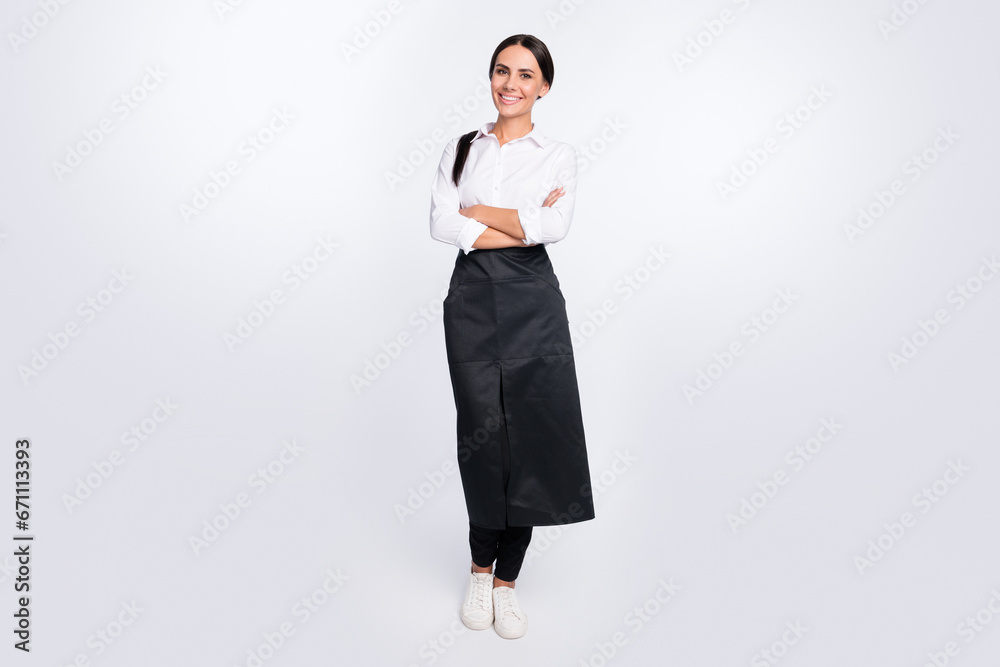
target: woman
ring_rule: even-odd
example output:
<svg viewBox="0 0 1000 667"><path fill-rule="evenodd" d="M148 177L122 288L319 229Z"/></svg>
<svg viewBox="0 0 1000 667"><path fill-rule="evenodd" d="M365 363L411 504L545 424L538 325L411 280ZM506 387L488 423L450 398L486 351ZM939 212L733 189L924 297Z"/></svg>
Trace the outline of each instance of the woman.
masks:
<svg viewBox="0 0 1000 667"><path fill-rule="evenodd" d="M460 247L443 309L445 339L457 414L458 460L468 513L472 565L461 619L470 629L484 629L492 624L503 638L517 638L526 634L526 619L513 590L534 527L577 522L594 518L588 461L565 302L544 245L565 238L573 215L576 184L576 153L571 145L545 137L531 122L531 107L550 90L554 74L552 59L545 45L534 36L521 34L507 38L496 47L490 66L492 97L498 112L497 120L452 141L445 148L432 187L430 230L432 238Z"/></svg>

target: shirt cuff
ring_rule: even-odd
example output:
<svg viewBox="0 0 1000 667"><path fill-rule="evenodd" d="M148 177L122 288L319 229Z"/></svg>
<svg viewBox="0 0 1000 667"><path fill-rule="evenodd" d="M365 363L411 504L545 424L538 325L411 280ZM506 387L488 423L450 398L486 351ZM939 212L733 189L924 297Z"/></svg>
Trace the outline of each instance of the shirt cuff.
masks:
<svg viewBox="0 0 1000 667"><path fill-rule="evenodd" d="M518 217L524 237L523 243L527 245L534 243L539 243L540 231L540 209L536 206L530 206L517 209Z"/></svg>
<svg viewBox="0 0 1000 667"><path fill-rule="evenodd" d="M488 226L470 217L459 233L457 241L457 245L468 255L474 249L473 244L488 227Z"/></svg>

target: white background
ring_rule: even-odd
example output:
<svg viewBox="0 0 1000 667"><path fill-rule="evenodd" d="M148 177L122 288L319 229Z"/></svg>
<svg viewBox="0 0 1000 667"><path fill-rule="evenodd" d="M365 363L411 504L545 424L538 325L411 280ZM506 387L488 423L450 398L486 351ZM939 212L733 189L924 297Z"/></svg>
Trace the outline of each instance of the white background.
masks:
<svg viewBox="0 0 1000 667"><path fill-rule="evenodd" d="M997 197L999 7L986 1L706 2L461 2L341 3L247 0L227 12L211 1L50 3L10 0L2 11L0 140L1 498L0 602L4 665L253 665L262 643L267 665L764 665L766 648L788 666L883 665L996 665L1000 654L1000 593L996 424L1000 283L983 262L1000 253ZM517 642L465 629L458 619L469 563L466 509L455 464L454 410L438 306L458 251L428 235L429 185L446 141L497 117L484 88L492 51L502 38L524 32L544 40L556 61L552 90L531 116L541 132L578 148L581 181L572 232L548 250L569 305L592 476L601 487L594 521L536 531L517 588L530 630ZM19 437L31 442L31 654L14 650L14 456ZM231 159L241 167L195 216L180 213ZM800 470L785 455L816 435L824 418L840 427ZM876 210L895 179L903 192L853 241L845 230L863 206ZM291 118L252 159L240 149L283 109ZM300 450L267 486L251 479L293 441ZM277 288L284 299L264 318L250 313ZM315 269L296 289L283 278L295 264ZM740 168L751 174L726 198L718 190ZM771 138L778 143L761 166L744 163ZM714 375L700 395L684 396L701 371ZM769 311L780 289L795 297L783 314ZM222 513L242 492L250 501L232 521ZM733 528L743 500L758 504L755 514ZM914 521L894 538L886 531L908 511ZM801 121L790 137L778 123L797 112ZM241 317L259 324L233 345ZM135 426L146 438L131 448L121 436ZM319 238L339 247L313 263ZM309 595L320 601L306 619L297 605ZM671 257L650 271L651 247ZM342 581L335 593L322 590L330 571ZM266 649L284 622L294 633ZM752 341L753 317L771 322ZM68 172L53 166L86 151ZM88 322L86 299L104 301ZM113 130L91 141L104 118ZM920 344L903 357L903 337ZM926 487L936 501L913 502ZM785 485L765 484L783 470Z"/></svg>

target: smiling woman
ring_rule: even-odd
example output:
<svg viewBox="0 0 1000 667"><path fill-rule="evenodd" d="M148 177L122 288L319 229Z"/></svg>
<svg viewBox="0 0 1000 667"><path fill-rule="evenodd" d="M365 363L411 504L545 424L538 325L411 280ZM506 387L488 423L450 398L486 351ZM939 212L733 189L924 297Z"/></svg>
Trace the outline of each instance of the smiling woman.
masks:
<svg viewBox="0 0 1000 667"><path fill-rule="evenodd" d="M526 619L513 590L534 527L592 520L595 516L577 380L565 301L544 245L564 239L569 230L575 205L577 155L572 145L546 137L531 120L532 105L550 91L554 74L552 59L545 45L531 34L507 37L495 50L490 65L491 96L498 111L497 120L453 140L445 147L431 191L430 232L433 239L460 247L443 307L445 339L457 414L458 459L468 514L472 562L462 620L471 630L493 626L503 638L518 638L526 633Z"/></svg>

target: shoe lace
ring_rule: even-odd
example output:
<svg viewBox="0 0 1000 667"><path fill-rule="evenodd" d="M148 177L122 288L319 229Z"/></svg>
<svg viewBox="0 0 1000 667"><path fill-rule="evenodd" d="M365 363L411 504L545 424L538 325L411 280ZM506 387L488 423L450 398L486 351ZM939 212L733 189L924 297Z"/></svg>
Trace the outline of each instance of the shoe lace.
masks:
<svg viewBox="0 0 1000 667"><path fill-rule="evenodd" d="M521 615L519 607L516 602L514 588L504 586L496 588L502 589L497 592L496 602L498 611L501 616L508 615L514 616L515 618L520 619Z"/></svg>
<svg viewBox="0 0 1000 667"><path fill-rule="evenodd" d="M492 581L486 577L476 577L476 581L471 594L471 603L488 610L492 607Z"/></svg>

